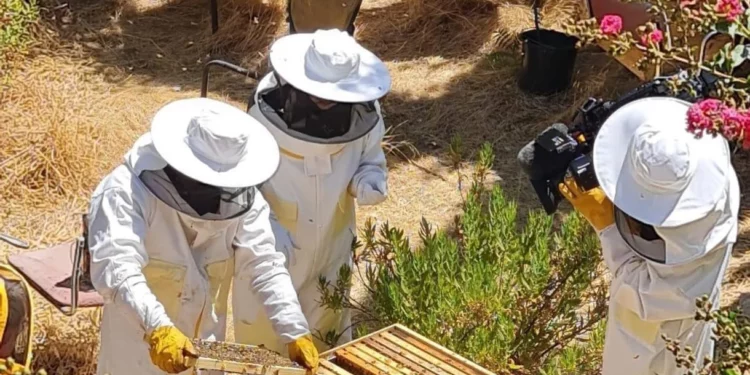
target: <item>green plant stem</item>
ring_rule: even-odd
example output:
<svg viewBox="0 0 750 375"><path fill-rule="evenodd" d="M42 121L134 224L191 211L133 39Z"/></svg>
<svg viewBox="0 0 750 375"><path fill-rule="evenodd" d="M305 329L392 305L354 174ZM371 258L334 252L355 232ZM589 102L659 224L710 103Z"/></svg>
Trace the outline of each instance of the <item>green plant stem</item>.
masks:
<svg viewBox="0 0 750 375"><path fill-rule="evenodd" d="M741 79L716 70L715 68L711 68L707 67L701 63L698 63L698 68L707 72L714 74L718 77L731 80L732 82L737 83L748 84L747 80ZM659 58L662 60L666 61L673 60L685 64L691 65L689 60L679 56L673 55L672 56ZM643 52L650 52L647 48L639 45L635 45L635 47ZM660 56L664 56L663 52Z"/></svg>

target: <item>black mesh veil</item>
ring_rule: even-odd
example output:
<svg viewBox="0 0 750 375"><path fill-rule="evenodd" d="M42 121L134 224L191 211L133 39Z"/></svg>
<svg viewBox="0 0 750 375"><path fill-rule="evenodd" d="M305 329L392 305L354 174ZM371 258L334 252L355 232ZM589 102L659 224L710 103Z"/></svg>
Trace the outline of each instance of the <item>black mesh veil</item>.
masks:
<svg viewBox="0 0 750 375"><path fill-rule="evenodd" d="M256 187L224 188L210 185L191 179L172 168L168 166L160 170L148 170L141 173L139 178L149 190L153 194L160 200L172 208L182 213L198 219L212 221L233 219L247 213L253 205Z"/></svg>
<svg viewBox="0 0 750 375"><path fill-rule="evenodd" d="M666 255L666 243L656 232L653 226L642 223L626 214L621 210L615 207L615 220L619 233L632 250L649 260L663 264L667 262Z"/></svg>
<svg viewBox="0 0 750 375"><path fill-rule="evenodd" d="M315 103L310 95L284 82L275 72L272 85L258 92L258 102L259 108L264 117L280 130L296 139L317 144L339 144L351 142L367 135L380 122L380 115L376 108L376 101L357 103L336 103L332 108L322 109Z"/></svg>

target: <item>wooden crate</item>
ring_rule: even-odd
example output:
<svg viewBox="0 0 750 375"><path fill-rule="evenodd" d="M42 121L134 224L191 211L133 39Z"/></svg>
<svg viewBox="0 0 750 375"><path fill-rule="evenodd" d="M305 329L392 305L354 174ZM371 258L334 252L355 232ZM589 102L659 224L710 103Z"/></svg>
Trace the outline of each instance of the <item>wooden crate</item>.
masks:
<svg viewBox="0 0 750 375"><path fill-rule="evenodd" d="M322 354L319 375L472 375L494 375L493 373L414 332L403 326L396 324L328 351Z"/></svg>

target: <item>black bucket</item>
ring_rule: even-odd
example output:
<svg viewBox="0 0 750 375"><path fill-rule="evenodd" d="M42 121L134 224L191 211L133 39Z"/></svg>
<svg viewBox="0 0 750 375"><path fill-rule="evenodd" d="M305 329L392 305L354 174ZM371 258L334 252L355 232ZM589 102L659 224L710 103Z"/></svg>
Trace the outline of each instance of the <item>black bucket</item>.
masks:
<svg viewBox="0 0 750 375"><path fill-rule="evenodd" d="M579 40L575 37L551 30L533 29L522 33L520 37L523 44L523 64L518 86L525 92L540 95L551 95L565 90L570 87L572 81L577 53L576 44Z"/></svg>

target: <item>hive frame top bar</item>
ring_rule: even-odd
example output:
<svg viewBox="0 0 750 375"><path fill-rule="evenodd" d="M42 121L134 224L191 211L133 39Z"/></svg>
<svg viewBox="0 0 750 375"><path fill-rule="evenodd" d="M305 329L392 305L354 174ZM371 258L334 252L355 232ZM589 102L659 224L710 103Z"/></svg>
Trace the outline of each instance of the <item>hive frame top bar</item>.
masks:
<svg viewBox="0 0 750 375"><path fill-rule="evenodd" d="M337 352L342 353L347 352L356 345L361 345L377 338L389 336L393 339L395 333L400 333L409 338L412 342L416 342L432 351L440 354L432 356L427 352L422 353L442 362L438 367L448 369L448 371L439 370L440 374L444 372L453 374L482 375L496 375L488 370L457 354L400 324L395 324L322 353L321 358L324 362L328 362L337 358Z"/></svg>
<svg viewBox="0 0 750 375"><path fill-rule="evenodd" d="M216 370L239 374L272 375L305 375L307 370L294 368L277 366L269 366L257 364L245 363L201 357L196 362L194 368L201 370Z"/></svg>

